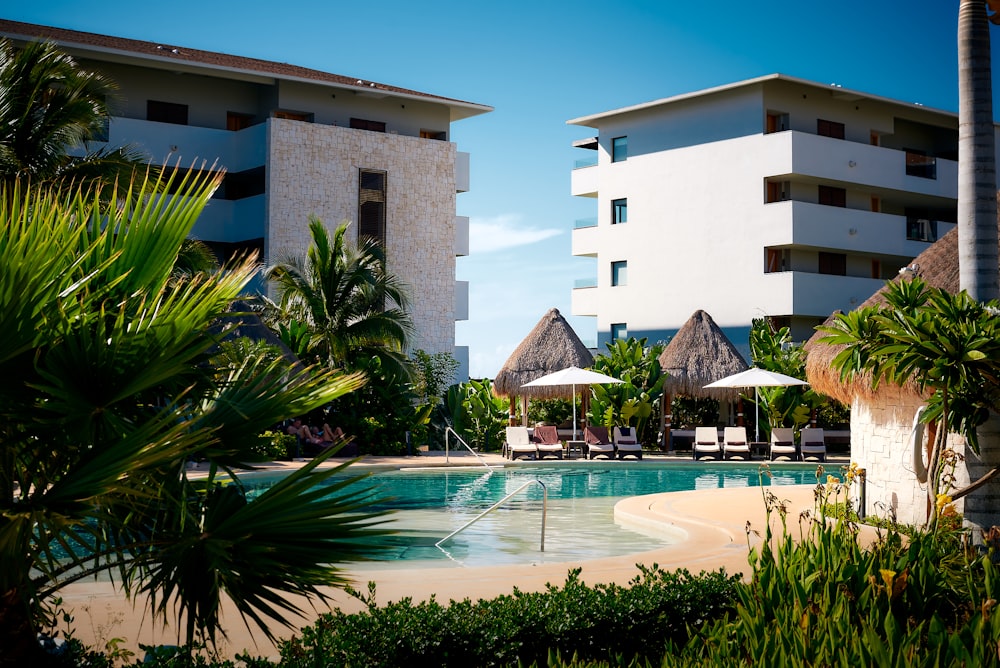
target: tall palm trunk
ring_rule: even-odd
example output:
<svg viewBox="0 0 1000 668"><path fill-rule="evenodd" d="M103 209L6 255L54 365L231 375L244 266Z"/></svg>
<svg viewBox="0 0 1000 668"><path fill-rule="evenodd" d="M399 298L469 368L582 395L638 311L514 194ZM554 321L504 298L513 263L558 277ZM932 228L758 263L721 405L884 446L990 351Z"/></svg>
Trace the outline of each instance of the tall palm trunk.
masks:
<svg viewBox="0 0 1000 668"><path fill-rule="evenodd" d="M958 209L960 284L974 299L984 301L1000 297L996 192L996 165L993 121L989 24L984 0L961 0L958 25L959 87L959 146Z"/></svg>
<svg viewBox="0 0 1000 668"><path fill-rule="evenodd" d="M998 285L998 239L996 165L992 102L990 37L985 0L960 0L958 27L959 87L959 130L958 241L960 284L974 299L984 301L1000 297ZM975 542L981 540L981 531L999 523L1000 480L995 479L967 497L964 504L965 523L972 528ZM993 415L990 421L979 428L981 457L967 450L965 464L971 481L977 480L991 468L1000 464L1000 416Z"/></svg>

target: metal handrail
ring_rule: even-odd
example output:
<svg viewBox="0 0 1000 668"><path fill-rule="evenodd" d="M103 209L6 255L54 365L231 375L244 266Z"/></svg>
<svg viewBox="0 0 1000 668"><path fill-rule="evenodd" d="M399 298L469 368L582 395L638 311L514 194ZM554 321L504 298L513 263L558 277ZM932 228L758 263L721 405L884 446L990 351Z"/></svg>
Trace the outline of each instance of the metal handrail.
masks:
<svg viewBox="0 0 1000 668"><path fill-rule="evenodd" d="M546 515L547 511L547 487L543 481L536 479L525 483L476 517L434 544L440 549L441 544L445 542L481 519L527 487L536 483L542 486L543 492L543 503L541 528L540 551L544 552Z"/></svg>
<svg viewBox="0 0 1000 668"><path fill-rule="evenodd" d="M454 434L455 438L471 452L485 467L491 471L493 470L485 460L467 444L455 430L449 426L445 429L445 441L446 463L450 463L449 454L449 433Z"/></svg>

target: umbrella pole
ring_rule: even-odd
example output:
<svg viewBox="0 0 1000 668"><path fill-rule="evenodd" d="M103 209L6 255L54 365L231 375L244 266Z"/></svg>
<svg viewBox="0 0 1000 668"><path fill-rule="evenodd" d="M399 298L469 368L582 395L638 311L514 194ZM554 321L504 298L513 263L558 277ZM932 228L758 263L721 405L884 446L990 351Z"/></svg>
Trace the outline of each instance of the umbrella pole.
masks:
<svg viewBox="0 0 1000 668"><path fill-rule="evenodd" d="M755 394L755 441L760 443L759 432L759 404L758 387L754 386Z"/></svg>
<svg viewBox="0 0 1000 668"><path fill-rule="evenodd" d="M577 420L576 405L575 384L572 385L571 399L573 411L573 440L576 441L577 439Z"/></svg>

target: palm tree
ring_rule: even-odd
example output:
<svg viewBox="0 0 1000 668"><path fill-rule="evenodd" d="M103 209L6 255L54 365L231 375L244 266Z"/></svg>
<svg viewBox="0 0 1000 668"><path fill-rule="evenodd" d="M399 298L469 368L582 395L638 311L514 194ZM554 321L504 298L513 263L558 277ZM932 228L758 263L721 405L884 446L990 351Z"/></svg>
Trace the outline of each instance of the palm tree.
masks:
<svg viewBox="0 0 1000 668"><path fill-rule="evenodd" d="M354 370L364 368L375 357L382 372L394 378L409 378L408 363L405 355L413 328L409 315L407 290L399 279L387 271L384 251L378 243L363 236L355 248L347 242L348 223L341 224L331 236L320 220L311 217L309 224L312 241L305 258L289 254L267 269L265 276L276 284L280 304L271 310L279 321L305 323L311 332L310 351L330 367Z"/></svg>
<svg viewBox="0 0 1000 668"><path fill-rule="evenodd" d="M29 189L20 181L0 185L0 648L0 666L31 665L40 651L37 636L53 619L52 599L67 584L105 570L120 580L127 593L147 592L155 616L164 618L177 610L188 640L215 640L221 598L234 600L243 618L261 623L266 616L284 622L299 609L279 595L284 592L322 598L319 586L344 584L336 564L357 556L374 533L363 493L340 484L315 491L314 485L335 475L343 466L320 472L311 463L262 496L250 501L238 480L225 486L216 477L254 459L248 446L277 421L306 413L360 386L362 377L289 365L284 359L255 352L237 361L213 363L212 352L227 332L216 325L256 271L254 257L215 273L202 272L179 280L174 270L181 245L221 178L218 173L192 172L176 184L141 181L123 200L107 186L71 191ZM209 461L208 479L188 479L185 464L193 457ZM175 197L157 197L168 185Z"/></svg>
<svg viewBox="0 0 1000 668"><path fill-rule="evenodd" d="M974 299L986 301L1000 297L1000 269L998 265L998 233L997 222L995 144L993 121L990 42L986 3L982 0L960 0L958 25L959 93L959 154L958 207L960 286ZM1000 7L998 0L989 0L994 10ZM996 14L990 20L997 21Z"/></svg>
<svg viewBox="0 0 1000 668"><path fill-rule="evenodd" d="M107 77L83 69L68 55L61 52L52 42L31 42L18 50L8 39L0 39L0 180L8 181L14 178L28 179L35 183L70 182L81 183L97 179L126 184L142 163L139 153L132 147L89 149L89 142L101 139L106 134L109 117L109 105L117 86Z"/></svg>

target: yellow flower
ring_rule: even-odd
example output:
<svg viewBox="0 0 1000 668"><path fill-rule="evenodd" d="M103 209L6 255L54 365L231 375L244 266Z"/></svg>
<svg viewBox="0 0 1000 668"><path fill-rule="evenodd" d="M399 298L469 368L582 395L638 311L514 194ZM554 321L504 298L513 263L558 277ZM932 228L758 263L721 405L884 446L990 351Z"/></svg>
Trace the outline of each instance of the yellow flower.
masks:
<svg viewBox="0 0 1000 668"><path fill-rule="evenodd" d="M951 503L953 499L949 494L939 493L936 498L936 505L938 512L941 512L944 507Z"/></svg>
<svg viewBox="0 0 1000 668"><path fill-rule="evenodd" d="M893 588L893 583L897 572L887 569L880 569L880 573L888 593L891 593Z"/></svg>
<svg viewBox="0 0 1000 668"><path fill-rule="evenodd" d="M832 475L828 475L827 478L827 484L830 485L835 485L840 483L840 480Z"/></svg>

